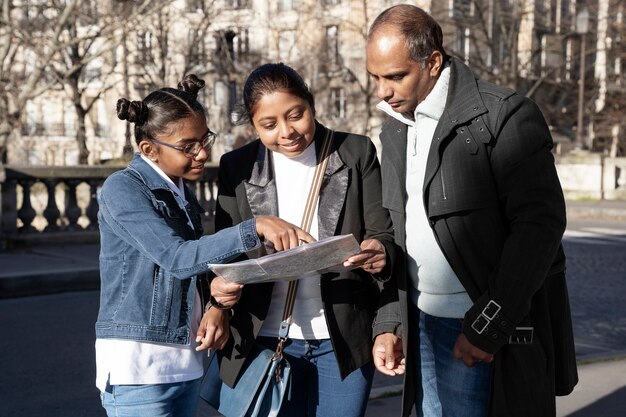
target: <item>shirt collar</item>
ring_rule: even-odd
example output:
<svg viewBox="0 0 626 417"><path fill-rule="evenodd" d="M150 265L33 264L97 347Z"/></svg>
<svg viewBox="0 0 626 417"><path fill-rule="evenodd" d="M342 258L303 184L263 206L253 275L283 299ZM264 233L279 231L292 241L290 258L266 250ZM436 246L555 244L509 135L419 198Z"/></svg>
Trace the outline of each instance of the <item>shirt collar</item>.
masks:
<svg viewBox="0 0 626 417"><path fill-rule="evenodd" d="M169 187L182 199L185 204L186 200L184 190L184 183L182 178L179 178L177 185L172 181L170 177L153 162L148 158L145 155L141 154L140 157L164 179Z"/></svg>

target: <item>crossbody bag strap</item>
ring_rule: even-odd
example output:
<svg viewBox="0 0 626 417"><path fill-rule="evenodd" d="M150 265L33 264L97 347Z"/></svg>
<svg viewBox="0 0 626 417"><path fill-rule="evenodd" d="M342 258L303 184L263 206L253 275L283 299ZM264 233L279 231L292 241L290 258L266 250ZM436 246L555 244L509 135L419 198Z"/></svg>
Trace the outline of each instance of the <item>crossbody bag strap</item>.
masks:
<svg viewBox="0 0 626 417"><path fill-rule="evenodd" d="M306 203L301 223L301 228L308 233L310 229L314 216L318 200L324 173L328 162L328 157L330 153L330 146L332 141L333 131L327 128L320 155ZM282 322L279 329L279 342L276 353L278 355L282 355L282 348L284 343L288 336L289 328L292 321L292 313L299 281L293 280L289 282Z"/></svg>

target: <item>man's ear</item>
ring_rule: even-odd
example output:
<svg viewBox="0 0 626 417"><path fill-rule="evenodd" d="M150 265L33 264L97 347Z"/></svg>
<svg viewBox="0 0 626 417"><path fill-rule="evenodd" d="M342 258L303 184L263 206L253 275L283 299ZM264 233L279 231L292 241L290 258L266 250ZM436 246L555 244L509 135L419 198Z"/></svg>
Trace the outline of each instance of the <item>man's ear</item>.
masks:
<svg viewBox="0 0 626 417"><path fill-rule="evenodd" d="M437 77L442 68L444 59L442 53L439 51L433 51L430 56L428 60L428 65L431 77Z"/></svg>
<svg viewBox="0 0 626 417"><path fill-rule="evenodd" d="M149 158L151 161L156 162L157 160L158 155L156 151L156 149L154 145L151 141L146 140L142 140L139 144L139 148L142 154Z"/></svg>

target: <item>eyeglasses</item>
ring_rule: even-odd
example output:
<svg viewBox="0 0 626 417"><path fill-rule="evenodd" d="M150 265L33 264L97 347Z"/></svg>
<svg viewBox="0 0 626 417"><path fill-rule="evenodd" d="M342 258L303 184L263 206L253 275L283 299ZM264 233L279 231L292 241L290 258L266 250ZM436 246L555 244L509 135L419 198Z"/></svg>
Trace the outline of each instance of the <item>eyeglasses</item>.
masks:
<svg viewBox="0 0 626 417"><path fill-rule="evenodd" d="M208 152L213 145L216 138L216 134L208 129L208 132L204 135L200 141L196 141L190 142L182 146L176 146L159 140L149 135L148 136L149 140L158 144L172 148L182 152L186 157L191 158L195 158L199 154L202 149Z"/></svg>

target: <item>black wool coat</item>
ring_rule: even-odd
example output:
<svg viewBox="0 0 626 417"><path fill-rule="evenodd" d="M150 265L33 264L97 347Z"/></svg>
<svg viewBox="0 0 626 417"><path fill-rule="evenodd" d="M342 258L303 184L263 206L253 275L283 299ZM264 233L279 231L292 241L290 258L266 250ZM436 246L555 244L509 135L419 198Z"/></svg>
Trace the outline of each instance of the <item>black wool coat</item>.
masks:
<svg viewBox="0 0 626 417"><path fill-rule="evenodd" d="M423 198L429 220L439 245L474 304L465 316L463 332L471 343L483 350L495 354L490 416L538 417L555 415L555 395L569 394L577 382L574 345L565 275L565 260L561 240L566 224L565 205L551 150L553 143L543 116L534 102L511 91L477 79L468 67L452 58L450 84L445 110L436 128L427 160ZM405 229L405 171L407 126L390 117L384 124L380 137L382 145L383 204L391 213L398 247L405 248L405 236L412 231ZM414 361L406 345L409 332L416 331L408 326L407 296L409 285L404 262L397 262L394 274L398 279L385 283L373 333L394 332L402 336L405 355L408 351L402 416L408 416L415 401ZM492 299L502 308L480 333L472 326ZM509 338L517 327L534 327L533 343L509 345Z"/></svg>

